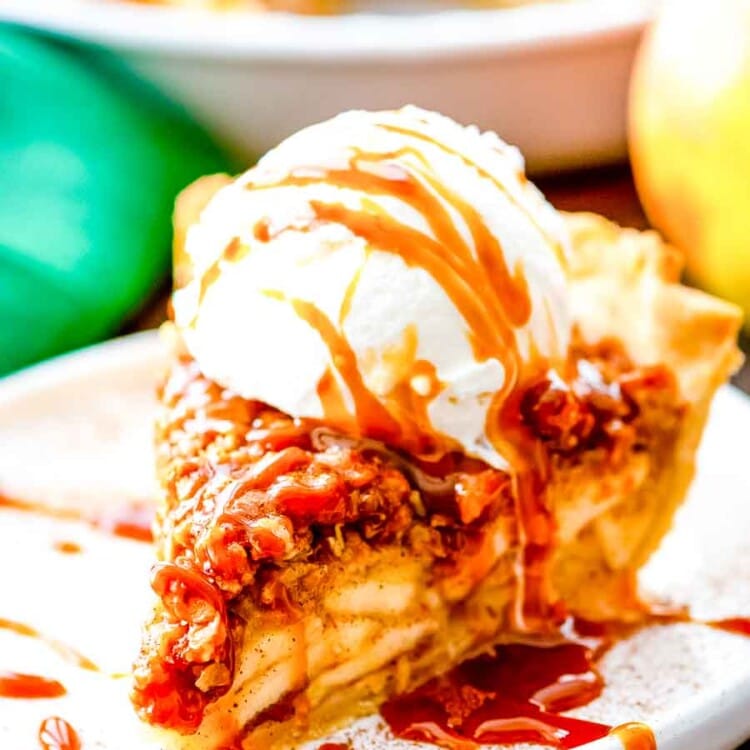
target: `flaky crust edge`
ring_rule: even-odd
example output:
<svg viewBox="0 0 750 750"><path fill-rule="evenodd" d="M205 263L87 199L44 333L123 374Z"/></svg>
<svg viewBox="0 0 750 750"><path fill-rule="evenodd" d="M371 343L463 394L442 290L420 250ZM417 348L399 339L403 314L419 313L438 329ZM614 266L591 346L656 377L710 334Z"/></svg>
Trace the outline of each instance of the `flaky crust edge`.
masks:
<svg viewBox="0 0 750 750"><path fill-rule="evenodd" d="M683 263L681 253L669 245L655 232L623 228L595 213L562 213L571 237L569 276L573 317L585 340L592 343L610 337L620 339L634 363L640 365L665 364L675 373L681 394L687 406L683 427L674 455L674 463L665 474L659 488L661 499L629 561L629 567L637 568L650 557L669 528L694 476L696 454L715 392L741 363L742 358L736 343L743 316L738 307L698 290L684 286L679 281Z"/></svg>

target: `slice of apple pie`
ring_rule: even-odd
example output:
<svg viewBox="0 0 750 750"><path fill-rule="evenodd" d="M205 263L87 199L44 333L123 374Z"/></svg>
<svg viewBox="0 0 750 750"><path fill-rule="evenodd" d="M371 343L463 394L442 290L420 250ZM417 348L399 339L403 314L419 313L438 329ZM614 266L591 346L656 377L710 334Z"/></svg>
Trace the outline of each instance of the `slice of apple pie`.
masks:
<svg viewBox="0 0 750 750"><path fill-rule="evenodd" d="M571 614L591 619L634 618L640 611L633 576L663 537L692 477L695 453L713 393L737 363L737 309L678 283L679 256L652 234L621 229L594 215L558 216L525 178L519 154L496 137L414 108L394 112L345 114L292 136L242 177L201 180L180 198L176 212L174 322L167 330L175 355L161 392L156 441L161 494L153 585L157 600L135 667L133 701L143 719L162 730L165 748L293 747L444 671L493 643L554 637Z"/></svg>

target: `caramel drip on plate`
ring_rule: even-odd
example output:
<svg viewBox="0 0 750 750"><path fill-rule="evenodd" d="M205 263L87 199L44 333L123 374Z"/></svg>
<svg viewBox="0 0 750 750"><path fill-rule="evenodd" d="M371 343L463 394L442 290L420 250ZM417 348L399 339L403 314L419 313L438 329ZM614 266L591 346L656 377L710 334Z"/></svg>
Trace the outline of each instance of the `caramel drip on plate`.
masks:
<svg viewBox="0 0 750 750"><path fill-rule="evenodd" d="M38 738L40 746L43 750L81 750L81 744L77 733L71 725L64 719L52 716L43 720L39 727Z"/></svg>
<svg viewBox="0 0 750 750"><path fill-rule="evenodd" d="M610 633L606 625L575 621L568 639L548 646L514 644L500 645L405 694L393 697L381 706L381 714L396 737L407 740L426 741L453 750L468 750L487 745L526 743L540 744L563 749L576 748L609 735L618 738L624 750L656 750L656 741L651 728L639 722L631 722L614 727L567 715L568 711L588 705L601 695L606 685L598 667L598 659L625 633Z"/></svg>
<svg viewBox="0 0 750 750"><path fill-rule="evenodd" d="M66 689L59 681L39 675L0 671L0 698L28 699L49 699L61 697L67 693Z"/></svg>
<svg viewBox="0 0 750 750"><path fill-rule="evenodd" d="M53 548L62 554L68 555L81 553L83 551L81 545L76 542L65 540L54 542Z"/></svg>
<svg viewBox="0 0 750 750"><path fill-rule="evenodd" d="M723 619L710 621L705 624L717 629L729 632L746 636L750 636L750 617L732 617Z"/></svg>
<svg viewBox="0 0 750 750"><path fill-rule="evenodd" d="M97 665L87 657L83 655L73 648L57 640L47 636L31 626L17 621L5 618L0 618L0 630L6 630L23 637L32 638L39 640L48 646L67 662L71 663L80 668L91 671L98 671Z"/></svg>
<svg viewBox="0 0 750 750"><path fill-rule="evenodd" d="M620 740L624 750L657 750L657 743L653 732L648 725L638 722L630 722L611 729L609 734Z"/></svg>
<svg viewBox="0 0 750 750"><path fill-rule="evenodd" d="M604 684L595 662L595 653L581 643L564 643L546 648L527 645L505 645L463 663L446 674L433 679L407 694L394 697L381 706L381 714L396 737L407 740L429 742L451 750L469 750L484 745L527 743L548 745L560 748L574 748L606 736L610 726L566 716L562 712L588 704L601 694Z"/></svg>
<svg viewBox="0 0 750 750"><path fill-rule="evenodd" d="M13 498L0 494L0 509L4 508L27 513L32 513L58 519L83 522L96 529L115 536L141 542L153 542L152 527L154 509L150 504L140 501L112 507L97 514L86 514L81 511Z"/></svg>

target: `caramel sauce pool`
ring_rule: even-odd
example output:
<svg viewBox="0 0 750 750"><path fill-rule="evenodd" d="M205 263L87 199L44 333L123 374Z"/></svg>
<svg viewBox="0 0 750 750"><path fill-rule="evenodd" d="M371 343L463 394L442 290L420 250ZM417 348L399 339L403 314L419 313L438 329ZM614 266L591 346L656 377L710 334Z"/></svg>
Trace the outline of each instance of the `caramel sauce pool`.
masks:
<svg viewBox="0 0 750 750"><path fill-rule="evenodd" d="M395 736L403 739L430 742L455 750L463 750L478 745L536 743L564 748L573 748L606 736L612 727L601 724L563 716L559 712L586 705L601 693L605 684L594 663L595 655L586 645L567 643L547 648L523 645L498 646L492 654L467 661L443 677L432 680L411 693L389 700L380 710Z"/></svg>
<svg viewBox="0 0 750 750"><path fill-rule="evenodd" d="M493 653L466 662L442 677L434 679L411 693L393 698L381 707L381 713L396 737L407 740L429 742L451 750L469 750L476 746L530 743L563 748L575 748L610 735L616 736L626 750L657 750L653 731L645 724L633 722L615 727L562 715L561 712L587 705L601 694L605 684L594 662L600 651L580 643L565 643L550 647L519 645L497 646Z"/></svg>
<svg viewBox="0 0 750 750"><path fill-rule="evenodd" d="M0 697L4 698L27 699L48 699L61 697L67 693L66 689L59 681L38 675L4 671L0 670Z"/></svg>
<svg viewBox="0 0 750 750"><path fill-rule="evenodd" d="M77 733L70 723L59 717L52 716L43 720L39 728L38 735L39 744L42 750L81 750L81 744Z"/></svg>

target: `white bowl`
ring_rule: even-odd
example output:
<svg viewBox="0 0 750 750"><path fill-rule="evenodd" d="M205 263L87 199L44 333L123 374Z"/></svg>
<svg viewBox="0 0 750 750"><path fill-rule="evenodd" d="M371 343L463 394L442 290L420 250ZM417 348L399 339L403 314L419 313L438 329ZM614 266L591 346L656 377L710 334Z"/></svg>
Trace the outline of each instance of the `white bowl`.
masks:
<svg viewBox="0 0 750 750"><path fill-rule="evenodd" d="M440 9L445 3L423 2L423 12L387 13L390 0L364 2L365 11L334 17L308 17L267 13L220 13L93 0L5 0L0 3L0 18L96 45L114 52L139 74L185 105L224 142L247 158L262 153L298 128L351 108L387 108L411 102L496 131L523 150L532 171L605 163L625 155L625 112L627 84L632 58L654 3L647 0L574 0L494 10Z"/></svg>

